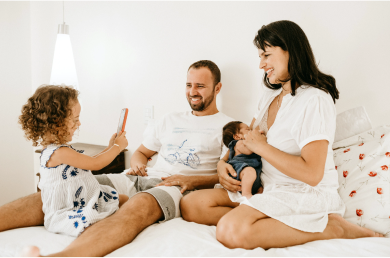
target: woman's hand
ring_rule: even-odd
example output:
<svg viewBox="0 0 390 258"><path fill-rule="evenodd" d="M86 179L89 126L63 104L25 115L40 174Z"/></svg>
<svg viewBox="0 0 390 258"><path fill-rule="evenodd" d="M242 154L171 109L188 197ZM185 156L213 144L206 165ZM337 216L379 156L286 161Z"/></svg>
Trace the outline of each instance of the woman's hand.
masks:
<svg viewBox="0 0 390 258"><path fill-rule="evenodd" d="M225 160L221 160L218 162L217 169L220 184L227 190L231 191L232 192L236 192L241 190L241 182L230 177L229 174L233 175L231 176L237 176L236 172L232 166L224 161Z"/></svg>
<svg viewBox="0 0 390 258"><path fill-rule="evenodd" d="M267 145L267 139L265 135L264 131L253 130L244 136L245 137L245 141L244 139L243 142L248 149L257 154L260 155L258 151L262 146Z"/></svg>
<svg viewBox="0 0 390 258"><path fill-rule="evenodd" d="M193 180L191 180L191 176L178 175L175 175L167 177L162 177L160 178L164 181L156 185L156 187L159 186L179 186L182 188L181 191L182 195L185 191L190 191L195 189L192 183L193 183Z"/></svg>

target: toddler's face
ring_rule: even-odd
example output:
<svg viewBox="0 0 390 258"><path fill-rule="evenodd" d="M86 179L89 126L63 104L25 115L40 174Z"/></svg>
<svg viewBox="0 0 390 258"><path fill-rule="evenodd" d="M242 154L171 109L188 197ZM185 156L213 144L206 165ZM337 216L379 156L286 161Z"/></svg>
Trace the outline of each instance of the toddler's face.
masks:
<svg viewBox="0 0 390 258"><path fill-rule="evenodd" d="M250 129L249 126L244 123L241 123L240 125L240 129L238 134L237 135L240 140L244 140L246 138L244 137L249 131L250 133Z"/></svg>
<svg viewBox="0 0 390 258"><path fill-rule="evenodd" d="M80 117L81 107L80 103L77 101L73 106L71 110L72 110L72 114L71 115L68 119L67 124L68 122L68 131L70 139L67 140L70 141L71 141L73 136L75 132L81 124L79 117Z"/></svg>

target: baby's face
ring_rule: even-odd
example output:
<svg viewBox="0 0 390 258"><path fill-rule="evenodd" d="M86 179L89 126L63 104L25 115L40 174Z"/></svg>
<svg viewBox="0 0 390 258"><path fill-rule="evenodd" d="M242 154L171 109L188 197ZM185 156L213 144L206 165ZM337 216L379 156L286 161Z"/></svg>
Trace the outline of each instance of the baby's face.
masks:
<svg viewBox="0 0 390 258"><path fill-rule="evenodd" d="M245 139L244 137L249 131L250 133L250 129L249 126L244 123L241 123L240 125L240 129L238 134L237 135L239 139L243 140Z"/></svg>

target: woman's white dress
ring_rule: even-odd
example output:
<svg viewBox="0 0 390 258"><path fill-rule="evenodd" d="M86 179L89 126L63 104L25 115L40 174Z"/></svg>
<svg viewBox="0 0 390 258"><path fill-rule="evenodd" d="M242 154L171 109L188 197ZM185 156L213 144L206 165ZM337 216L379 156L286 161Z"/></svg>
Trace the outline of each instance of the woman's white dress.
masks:
<svg viewBox="0 0 390 258"><path fill-rule="evenodd" d="M287 94L283 99L273 125L269 129L267 136L267 143L288 154L300 156L302 148L310 142L318 140L325 140L329 141L324 176L322 180L315 188L280 172L262 157L263 170L261 178L264 189L263 194L257 194L248 200L237 193L228 192L230 199L235 202L248 205L260 211L270 217L280 221L293 228L307 232L323 232L327 224L329 213L336 213L344 216L345 206L338 193L338 178L334 163L332 146L336 127L336 110L331 95L313 87L301 86L296 91L296 95ZM272 90L265 88L258 105L258 109L255 115L256 121L253 128L258 126L267 114L269 106L282 89Z"/></svg>
<svg viewBox="0 0 390 258"><path fill-rule="evenodd" d="M70 148L82 154L83 150L75 150L72 146L66 145L57 146L52 144L43 150L41 154L40 167L40 174L41 178L39 184L43 204L44 220L44 225L47 230L54 233L61 233L76 237L89 226L114 213L119 207L119 200L117 191L110 186L100 185L90 170L81 169L65 164L50 168L46 166L52 154L58 149L62 147Z"/></svg>

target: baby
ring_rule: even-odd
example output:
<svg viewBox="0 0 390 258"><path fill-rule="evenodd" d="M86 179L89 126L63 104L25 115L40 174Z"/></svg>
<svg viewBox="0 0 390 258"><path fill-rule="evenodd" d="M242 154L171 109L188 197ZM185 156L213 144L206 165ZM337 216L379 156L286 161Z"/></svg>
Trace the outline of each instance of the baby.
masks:
<svg viewBox="0 0 390 258"><path fill-rule="evenodd" d="M251 130L250 129L249 126L239 121L230 122L223 127L223 143L228 147L230 151L229 156L228 163L231 164L237 173L236 177L231 176L236 179L242 181L242 195L248 199L258 192L258 191L261 186L260 175L262 167L261 157L248 149L241 140L244 140L244 135Z"/></svg>

